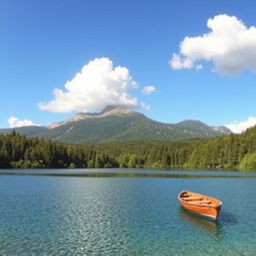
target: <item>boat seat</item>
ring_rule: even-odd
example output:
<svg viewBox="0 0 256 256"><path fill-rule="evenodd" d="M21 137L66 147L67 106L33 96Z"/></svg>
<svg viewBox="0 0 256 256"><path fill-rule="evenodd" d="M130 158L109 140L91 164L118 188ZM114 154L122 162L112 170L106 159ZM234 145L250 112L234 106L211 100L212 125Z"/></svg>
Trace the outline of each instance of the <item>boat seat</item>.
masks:
<svg viewBox="0 0 256 256"><path fill-rule="evenodd" d="M202 197L188 197L190 198L185 198L186 201L199 201L203 199Z"/></svg>
<svg viewBox="0 0 256 256"><path fill-rule="evenodd" d="M213 203L209 200L203 200L205 201L201 201L198 203L203 204L209 204Z"/></svg>

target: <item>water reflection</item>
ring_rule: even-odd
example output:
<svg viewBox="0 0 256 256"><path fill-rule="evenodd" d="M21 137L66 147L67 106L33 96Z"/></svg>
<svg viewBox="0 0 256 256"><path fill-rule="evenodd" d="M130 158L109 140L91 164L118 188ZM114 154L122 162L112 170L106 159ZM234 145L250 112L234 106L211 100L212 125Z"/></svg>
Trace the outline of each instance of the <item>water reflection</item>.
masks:
<svg viewBox="0 0 256 256"><path fill-rule="evenodd" d="M179 213L182 220L183 220L188 223L194 225L192 226L200 230L206 230L210 232L212 234L216 236L217 236L221 233L222 227L221 223L218 221L212 221L208 219L201 217L188 211L181 207L180 208Z"/></svg>
<svg viewBox="0 0 256 256"><path fill-rule="evenodd" d="M121 168L103 169L93 169L87 168L89 169L0 169L0 175L22 175L45 176L52 176L75 177L133 177L166 178L256 178L256 172L252 173L233 171L212 171L178 170L169 170L147 169L125 169Z"/></svg>

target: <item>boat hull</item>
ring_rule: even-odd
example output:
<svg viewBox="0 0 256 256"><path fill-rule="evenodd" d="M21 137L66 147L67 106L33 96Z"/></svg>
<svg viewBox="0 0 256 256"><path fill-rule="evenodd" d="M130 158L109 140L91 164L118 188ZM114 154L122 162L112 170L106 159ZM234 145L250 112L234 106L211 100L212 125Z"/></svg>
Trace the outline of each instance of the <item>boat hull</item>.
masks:
<svg viewBox="0 0 256 256"><path fill-rule="evenodd" d="M183 191L178 196L181 206L187 210L198 215L214 220L216 220L218 216L221 209L222 203L222 202L217 199L203 195L194 193L193 192ZM185 193L189 193L191 196L192 194L191 199L189 202L189 197L185 198L181 196ZM194 200L192 199L194 198L198 198L199 199Z"/></svg>
<svg viewBox="0 0 256 256"><path fill-rule="evenodd" d="M181 203L181 206L187 210L196 214L199 215L215 220L216 220L220 211L221 207L216 207L218 208L208 206L204 206L190 205L185 203Z"/></svg>

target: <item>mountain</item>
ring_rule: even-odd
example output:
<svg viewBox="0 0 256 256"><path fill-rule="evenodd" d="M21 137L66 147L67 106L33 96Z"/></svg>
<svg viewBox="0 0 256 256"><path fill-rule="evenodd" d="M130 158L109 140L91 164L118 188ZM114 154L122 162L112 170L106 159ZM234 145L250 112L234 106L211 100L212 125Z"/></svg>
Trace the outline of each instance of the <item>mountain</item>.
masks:
<svg viewBox="0 0 256 256"><path fill-rule="evenodd" d="M218 136L232 133L226 127L211 127L199 121L188 120L175 124L170 124L158 122L150 119L144 115L126 108L123 106L107 106L104 110L98 113L79 113L67 120L59 123L54 123L47 127L34 127L36 126L15 128L15 131L26 136L35 136L72 143L101 143L115 141L140 140L177 140L202 137L201 138ZM0 129L0 133L7 133L14 129Z"/></svg>
<svg viewBox="0 0 256 256"><path fill-rule="evenodd" d="M14 130L18 133L29 137L35 136L39 136L37 135L48 131L48 129L47 127L39 126L23 126L25 127L12 128L0 129L0 133L5 133L3 134L9 133Z"/></svg>

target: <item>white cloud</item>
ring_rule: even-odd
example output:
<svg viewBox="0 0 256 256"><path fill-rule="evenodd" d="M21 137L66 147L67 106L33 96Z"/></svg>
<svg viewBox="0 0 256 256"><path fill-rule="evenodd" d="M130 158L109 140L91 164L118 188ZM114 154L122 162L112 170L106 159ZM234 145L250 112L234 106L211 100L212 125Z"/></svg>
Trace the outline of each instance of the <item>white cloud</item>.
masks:
<svg viewBox="0 0 256 256"><path fill-rule="evenodd" d="M185 57L181 57L181 55L177 54L173 54L172 58L170 62L172 68L175 69L189 69L193 68L194 63L193 62L191 59Z"/></svg>
<svg viewBox="0 0 256 256"><path fill-rule="evenodd" d="M245 131L247 129L256 125L256 117L250 117L245 121L239 122L235 122L230 124L226 124L225 126L230 129L233 133L241 133Z"/></svg>
<svg viewBox="0 0 256 256"><path fill-rule="evenodd" d="M252 71L256 71L256 26L246 27L244 23L236 17L224 14L222 15L218 15L207 20L207 25L210 30L208 33L195 37L185 37L183 41L180 44L180 49L179 54L174 53L169 63L173 69L201 69L202 65L196 63L201 60L208 61L212 61L214 65L214 70L219 73L231 75L235 75L239 73L244 69L247 69Z"/></svg>
<svg viewBox="0 0 256 256"><path fill-rule="evenodd" d="M144 93L142 94L149 95L156 91L156 88L154 86L150 85L149 86L145 86L142 91Z"/></svg>
<svg viewBox="0 0 256 256"><path fill-rule="evenodd" d="M9 127L12 128L18 127L31 126L37 126L39 125L34 123L30 120L26 120L28 119L21 120L15 117L10 117L8 120Z"/></svg>
<svg viewBox="0 0 256 256"><path fill-rule="evenodd" d="M145 106L143 103L139 102L137 98L131 96L128 92L129 90L138 88L138 84L133 79L129 73L129 70L125 67L118 66L114 68L112 61L107 58L96 58L84 66L80 72L76 74L72 80L66 82L64 90L60 89L54 89L54 98L52 101L48 102L39 103L39 109L62 113L68 113L74 111L86 112L94 110L99 110L103 108L107 105L124 105L132 108Z"/></svg>

